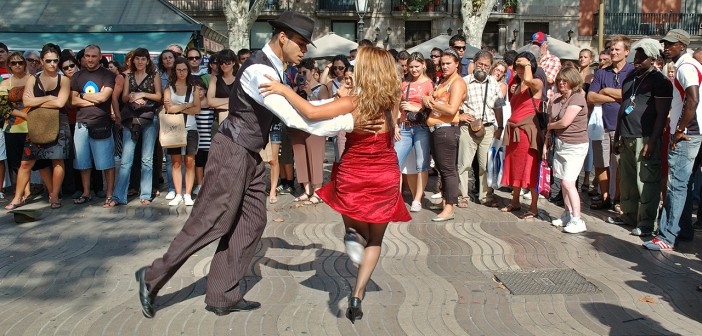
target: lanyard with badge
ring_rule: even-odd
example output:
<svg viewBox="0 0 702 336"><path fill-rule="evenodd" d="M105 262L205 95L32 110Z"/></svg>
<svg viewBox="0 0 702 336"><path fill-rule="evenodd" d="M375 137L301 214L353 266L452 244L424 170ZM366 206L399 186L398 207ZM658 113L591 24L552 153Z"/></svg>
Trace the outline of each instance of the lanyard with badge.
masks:
<svg viewBox="0 0 702 336"><path fill-rule="evenodd" d="M643 83L645 78L652 72L652 69L650 69L642 76L641 81L637 87L636 84L636 80L637 78L635 77L632 84L633 90L631 95L629 99L629 105L624 111L624 115L628 115L633 111L636 106L635 99L636 93Z"/></svg>

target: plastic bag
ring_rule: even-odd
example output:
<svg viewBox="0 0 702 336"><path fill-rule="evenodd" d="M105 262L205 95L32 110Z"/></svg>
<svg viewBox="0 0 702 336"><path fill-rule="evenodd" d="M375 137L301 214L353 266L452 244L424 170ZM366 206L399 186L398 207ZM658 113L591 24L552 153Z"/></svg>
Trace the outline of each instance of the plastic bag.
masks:
<svg viewBox="0 0 702 336"><path fill-rule="evenodd" d="M542 160L540 164L539 171L538 181L537 186L537 193L545 197L545 198L549 198L550 194L551 186L550 188L551 182L551 168L548 163L548 161L544 161Z"/></svg>
<svg viewBox="0 0 702 336"><path fill-rule="evenodd" d="M591 114L590 118L588 122L587 130L588 134L590 140L603 140L605 131L603 123L602 114L602 105L595 105Z"/></svg>
<svg viewBox="0 0 702 336"><path fill-rule="evenodd" d="M502 179L503 171L503 166L505 155L505 150L500 139L494 139L492 144L489 150L488 155L486 171L487 175L487 182L488 186L494 189L498 189L502 186L500 183Z"/></svg>

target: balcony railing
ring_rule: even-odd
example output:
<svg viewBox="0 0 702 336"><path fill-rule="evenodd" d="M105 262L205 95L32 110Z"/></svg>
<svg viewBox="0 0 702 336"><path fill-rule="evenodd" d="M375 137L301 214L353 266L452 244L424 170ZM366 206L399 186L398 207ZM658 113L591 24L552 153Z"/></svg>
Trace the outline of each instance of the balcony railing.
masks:
<svg viewBox="0 0 702 336"><path fill-rule="evenodd" d="M318 0L318 10L325 11L349 11L354 12L356 11L355 6L355 0Z"/></svg>
<svg viewBox="0 0 702 336"><path fill-rule="evenodd" d="M605 35L621 34L626 35L663 36L671 29L681 29L686 31L692 35L702 35L702 14L674 13L605 13L604 24ZM597 20L595 20L595 33L597 33Z"/></svg>
<svg viewBox="0 0 702 336"><path fill-rule="evenodd" d="M170 4L171 3L181 10L188 13L193 12L219 12L223 11L223 0L169 0Z"/></svg>
<svg viewBox="0 0 702 336"><path fill-rule="evenodd" d="M391 5L392 11L396 11L412 13L439 13L452 14L454 11L454 3L460 3L460 0L431 0L427 1L409 0L392 0ZM425 2L424 6L418 5Z"/></svg>

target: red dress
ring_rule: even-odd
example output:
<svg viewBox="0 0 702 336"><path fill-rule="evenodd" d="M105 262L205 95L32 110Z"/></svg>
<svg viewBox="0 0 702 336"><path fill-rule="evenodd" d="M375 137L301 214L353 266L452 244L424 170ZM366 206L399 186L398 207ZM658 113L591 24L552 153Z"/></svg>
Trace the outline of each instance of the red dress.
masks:
<svg viewBox="0 0 702 336"><path fill-rule="evenodd" d="M411 217L405 205L400 192L400 174L398 160L393 144L392 131L380 134L363 134L347 133L345 151L339 163L334 165L330 182L317 191L317 195L332 208L341 214L356 220L371 223L383 223L405 221L410 221Z"/></svg>
<svg viewBox="0 0 702 336"><path fill-rule="evenodd" d="M514 137L510 137L510 142L506 147L502 184L524 188L536 188L538 181L538 151L530 148L527 133L523 130L519 129L521 142L514 142ZM535 113L534 105L539 106L541 99L535 99L533 104L528 89L512 96L510 102L512 110L512 114L508 121L514 123L519 123L523 118L533 116Z"/></svg>

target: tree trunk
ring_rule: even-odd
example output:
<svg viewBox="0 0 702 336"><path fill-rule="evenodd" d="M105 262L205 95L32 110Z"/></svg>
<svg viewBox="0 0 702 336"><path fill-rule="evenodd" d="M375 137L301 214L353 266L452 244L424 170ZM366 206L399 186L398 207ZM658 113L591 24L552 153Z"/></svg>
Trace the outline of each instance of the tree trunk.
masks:
<svg viewBox="0 0 702 336"><path fill-rule="evenodd" d="M256 0L253 5L249 8L249 0L226 0L224 3L224 10L228 28L228 32L229 48L235 52L243 48L249 49L250 45L250 30L260 13L266 1L267 0Z"/></svg>
<svg viewBox="0 0 702 336"><path fill-rule="evenodd" d="M480 5L478 8L474 8L473 3L476 0L461 0L461 12L463 19L463 30L468 44L480 49L482 46L482 37L484 29L496 0L480 0Z"/></svg>

